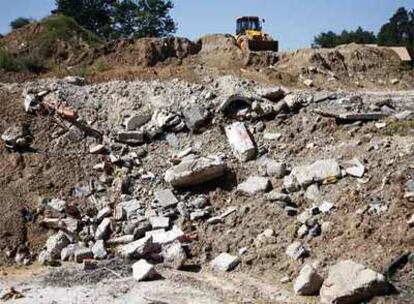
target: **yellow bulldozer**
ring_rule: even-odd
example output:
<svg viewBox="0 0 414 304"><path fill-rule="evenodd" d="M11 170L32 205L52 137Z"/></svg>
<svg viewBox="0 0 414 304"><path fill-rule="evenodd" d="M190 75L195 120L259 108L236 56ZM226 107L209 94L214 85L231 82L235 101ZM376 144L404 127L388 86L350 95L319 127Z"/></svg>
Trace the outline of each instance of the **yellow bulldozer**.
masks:
<svg viewBox="0 0 414 304"><path fill-rule="evenodd" d="M278 51L278 41L274 40L269 34L263 32L262 27L264 20L260 20L260 18L256 16L243 16L236 19L237 20L236 37L237 43L242 50L261 51Z"/></svg>

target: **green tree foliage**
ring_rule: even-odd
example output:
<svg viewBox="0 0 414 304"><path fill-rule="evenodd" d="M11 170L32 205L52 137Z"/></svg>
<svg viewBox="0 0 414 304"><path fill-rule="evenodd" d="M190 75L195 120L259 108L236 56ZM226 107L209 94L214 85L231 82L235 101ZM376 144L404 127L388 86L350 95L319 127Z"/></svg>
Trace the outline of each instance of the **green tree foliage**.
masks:
<svg viewBox="0 0 414 304"><path fill-rule="evenodd" d="M414 9L410 12L405 9L406 8L400 7L387 23L382 26L378 35L378 41L379 45L390 46L404 46L408 49L412 56L414 56Z"/></svg>
<svg viewBox="0 0 414 304"><path fill-rule="evenodd" d="M15 30L24 26L31 23L32 21L31 19L22 17L20 17L15 19L10 23L10 27L13 29L11 30Z"/></svg>
<svg viewBox="0 0 414 304"><path fill-rule="evenodd" d="M119 38L156 37L168 36L176 31L176 25L169 14L170 10L174 7L171 0L56 0L57 9L53 13L60 13L72 17L81 25L86 28L107 39Z"/></svg>
<svg viewBox="0 0 414 304"><path fill-rule="evenodd" d="M332 48L342 44L355 43L365 44L369 44L376 43L376 37L374 33L369 31L363 30L360 26L354 31L348 31L344 30L341 34L337 34L331 31L324 32L315 37L312 46L315 47Z"/></svg>

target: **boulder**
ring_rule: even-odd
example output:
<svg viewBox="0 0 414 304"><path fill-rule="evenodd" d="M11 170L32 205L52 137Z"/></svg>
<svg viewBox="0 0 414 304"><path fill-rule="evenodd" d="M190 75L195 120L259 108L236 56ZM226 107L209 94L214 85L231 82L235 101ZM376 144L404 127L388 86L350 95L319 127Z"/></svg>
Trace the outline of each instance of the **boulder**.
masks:
<svg viewBox="0 0 414 304"><path fill-rule="evenodd" d="M145 256L146 254L154 252L155 248L152 236L147 236L149 237L144 237L138 240L133 242L126 245L123 245L118 248L119 253L122 257L129 258L134 258L132 257L139 258Z"/></svg>
<svg viewBox="0 0 414 304"><path fill-rule="evenodd" d="M69 239L65 233L61 231L60 231L56 233L56 234L49 237L46 243L46 251L50 253L52 259L60 259L61 252L63 248L64 248L70 244L70 240Z"/></svg>
<svg viewBox="0 0 414 304"><path fill-rule="evenodd" d="M192 131L198 131L207 121L208 117L208 113L205 108L201 106L196 104L194 104L184 109L183 114L185 123L188 128Z"/></svg>
<svg viewBox="0 0 414 304"><path fill-rule="evenodd" d="M305 296L309 296L314 295L318 293L321 287L323 282L323 278L319 275L316 269L312 265L306 264L301 270L299 274L294 283L294 290L296 294Z"/></svg>
<svg viewBox="0 0 414 304"><path fill-rule="evenodd" d="M107 255L107 251L106 251L104 242L103 240L99 240L95 242L96 243L92 246L91 250L92 248L93 257L96 259L105 259Z"/></svg>
<svg viewBox="0 0 414 304"><path fill-rule="evenodd" d="M382 274L376 272L366 267L351 260L343 260L330 267L327 278L324 282L320 291L321 303L328 304L348 304L359 303L368 300L373 297L377 296L384 295L390 292L390 285Z"/></svg>
<svg viewBox="0 0 414 304"><path fill-rule="evenodd" d="M181 244L177 241L175 241L175 242L166 246L165 247L162 252L163 260L164 265L175 269L180 269L184 264L187 259L187 255Z"/></svg>
<svg viewBox="0 0 414 304"><path fill-rule="evenodd" d="M249 177L246 181L242 183L237 186L237 191L245 195L249 196L253 196L259 193L265 193L271 186L270 180L269 179L264 177L252 176L253 177Z"/></svg>
<svg viewBox="0 0 414 304"><path fill-rule="evenodd" d="M206 157L203 157L187 159L184 160L179 164L167 170L165 174L165 181L169 183L175 187L189 187L201 184L208 181L215 179L222 176L225 172L227 168L226 164L220 157L216 156L210 156Z"/></svg>
<svg viewBox="0 0 414 304"><path fill-rule="evenodd" d="M256 155L256 146L254 141L253 141L251 136L244 124L240 122L236 122L231 125L225 127L225 131L228 141L231 147L236 158L243 162L246 162L253 159Z"/></svg>

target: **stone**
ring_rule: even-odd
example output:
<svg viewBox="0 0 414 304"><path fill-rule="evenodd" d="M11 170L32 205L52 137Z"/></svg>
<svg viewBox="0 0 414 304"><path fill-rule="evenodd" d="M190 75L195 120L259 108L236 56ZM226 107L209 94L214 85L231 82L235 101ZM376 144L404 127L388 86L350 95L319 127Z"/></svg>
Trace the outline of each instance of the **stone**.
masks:
<svg viewBox="0 0 414 304"><path fill-rule="evenodd" d="M153 243L156 244L163 246L164 245L169 244L183 237L184 236L184 232L176 227L174 226L172 230L167 231L154 234L152 237L153 239Z"/></svg>
<svg viewBox="0 0 414 304"><path fill-rule="evenodd" d="M106 243L109 245L117 245L128 244L134 241L135 240L135 236L133 235L120 235L122 236L115 237L108 239Z"/></svg>
<svg viewBox="0 0 414 304"><path fill-rule="evenodd" d="M314 84L313 80L309 79L305 79L303 83L308 87L313 87L314 85Z"/></svg>
<svg viewBox="0 0 414 304"><path fill-rule="evenodd" d="M158 216L156 217L151 217L150 216L149 221L152 227L152 229L168 229L170 224L170 221L168 217L164 217Z"/></svg>
<svg viewBox="0 0 414 304"><path fill-rule="evenodd" d="M46 248L47 252L49 252L53 260L54 259L60 259L62 249L69 245L70 244L70 240L69 239L65 233L61 231L60 231L55 234L49 237L46 243Z"/></svg>
<svg viewBox="0 0 414 304"><path fill-rule="evenodd" d="M208 211L204 210L197 210L190 213L190 220L195 221L204 219L208 217L210 213Z"/></svg>
<svg viewBox="0 0 414 304"><path fill-rule="evenodd" d="M177 269L177 270L183 267L185 262L187 259L187 255L181 244L177 241L175 241L175 242L166 246L165 247L162 252L163 260L164 265L171 268Z"/></svg>
<svg viewBox="0 0 414 304"><path fill-rule="evenodd" d="M159 276L159 275L152 264L148 263L146 260L142 259L132 265L133 274L133 278L137 281L150 280L155 278Z"/></svg>
<svg viewBox="0 0 414 304"><path fill-rule="evenodd" d="M214 269L219 270L225 272L233 270L240 262L240 259L227 253L222 253L216 257L211 263L211 265Z"/></svg>
<svg viewBox="0 0 414 304"><path fill-rule="evenodd" d="M296 216L298 213L298 209L294 207L290 206L286 206L285 209L286 212L288 216Z"/></svg>
<svg viewBox="0 0 414 304"><path fill-rule="evenodd" d="M346 173L351 176L359 178L363 177L363 176L365 172L365 168L361 162L358 159L354 158L351 163L352 163L352 166L350 167L345 168Z"/></svg>
<svg viewBox="0 0 414 304"><path fill-rule="evenodd" d="M125 126L128 131L131 131L139 129L140 127L144 125L151 120L151 115L147 114L138 114L130 117L125 120Z"/></svg>
<svg viewBox="0 0 414 304"><path fill-rule="evenodd" d="M47 250L44 250L39 253L38 258L39 263L43 266L47 266L49 263L53 261L53 259L51 255Z"/></svg>
<svg viewBox="0 0 414 304"><path fill-rule="evenodd" d="M294 292L299 295L306 296L310 296L314 295L318 293L323 283L323 279L318 273L316 269L312 265L308 264L303 266L298 276L294 282Z"/></svg>
<svg viewBox="0 0 414 304"><path fill-rule="evenodd" d="M275 202L279 201L280 202L284 202L288 204L291 203L291 199L289 196L289 195L276 191L278 190L273 190L265 195L265 197L268 201Z"/></svg>
<svg viewBox="0 0 414 304"><path fill-rule="evenodd" d="M328 201L324 201L321 205L318 206L319 211L323 213L327 213L335 207L336 206L332 203Z"/></svg>
<svg viewBox="0 0 414 304"><path fill-rule="evenodd" d="M47 205L48 207L55 210L59 212L64 212L66 208L66 201L60 199L54 198L47 203Z"/></svg>
<svg viewBox="0 0 414 304"><path fill-rule="evenodd" d="M97 144L99 145L94 145L89 148L89 152L92 154L101 154L105 152L106 150L106 149L105 145L101 144Z"/></svg>
<svg viewBox="0 0 414 304"><path fill-rule="evenodd" d="M82 267L84 271L89 271L94 270L98 268L98 264L96 260L90 259L85 259L84 258Z"/></svg>
<svg viewBox="0 0 414 304"><path fill-rule="evenodd" d="M243 162L246 162L253 159L256 155L256 145L247 129L243 123L239 122L235 122L232 125L226 126L225 131L228 141L231 147L236 158Z"/></svg>
<svg viewBox="0 0 414 304"><path fill-rule="evenodd" d="M319 190L319 188L318 184L310 184L306 189L304 196L307 201L311 203L320 203L323 199L323 198Z"/></svg>
<svg viewBox="0 0 414 304"><path fill-rule="evenodd" d="M286 253L291 259L296 260L307 257L309 255L309 251L301 242L297 241L288 246L286 250Z"/></svg>
<svg viewBox="0 0 414 304"><path fill-rule="evenodd" d="M112 221L108 218L104 218L97 228L95 232L95 240L98 240L106 238L110 230L111 222Z"/></svg>
<svg viewBox="0 0 414 304"><path fill-rule="evenodd" d="M304 237L308 234L309 230L308 226L304 224L302 224L297 231L297 235L299 238L303 238Z"/></svg>
<svg viewBox="0 0 414 304"><path fill-rule="evenodd" d="M253 196L259 193L265 193L271 186L270 180L269 179L264 177L252 176L253 177L249 177L246 181L242 183L237 186L237 191L245 195L249 196Z"/></svg>
<svg viewBox="0 0 414 304"><path fill-rule="evenodd" d="M390 80L390 83L393 85L395 85L399 83L399 79L398 78L394 78Z"/></svg>
<svg viewBox="0 0 414 304"><path fill-rule="evenodd" d="M116 207L120 206L125 212L127 220L128 219L130 219L139 215L141 208L142 210L142 206L141 202L135 199L133 199L131 200L123 202L122 202Z"/></svg>
<svg viewBox="0 0 414 304"><path fill-rule="evenodd" d="M188 128L189 129L193 131L197 131L206 124L206 123L208 119L208 111L201 106L201 105L194 104L184 109L183 114L185 123Z"/></svg>
<svg viewBox="0 0 414 304"><path fill-rule="evenodd" d="M66 247L62 249L61 254L61 259L62 261L66 261L73 260L75 252L78 246L74 244L71 244Z"/></svg>
<svg viewBox="0 0 414 304"><path fill-rule="evenodd" d="M169 183L175 187L188 187L195 186L222 176L225 172L227 168L226 164L219 156L212 156L195 158L189 159L185 159L179 164L167 170L165 174L165 181Z"/></svg>
<svg viewBox="0 0 414 304"><path fill-rule="evenodd" d="M15 149L28 147L30 142L29 138L30 138L26 129L21 126L12 126L5 130L1 137L1 138L4 142L6 147L8 148Z"/></svg>
<svg viewBox="0 0 414 304"><path fill-rule="evenodd" d="M410 228L414 227L414 214L413 215L412 214L410 218L407 222L407 223Z"/></svg>
<svg viewBox="0 0 414 304"><path fill-rule="evenodd" d="M154 195L156 200L161 207L166 208L174 207L178 204L178 200L172 192L172 191L168 189L164 189L164 190L157 191Z"/></svg>
<svg viewBox="0 0 414 304"><path fill-rule="evenodd" d="M298 191L300 188L297 181L296 177L294 175L290 174L290 175L284 177L283 183L284 187L284 188L288 193L292 193Z"/></svg>
<svg viewBox="0 0 414 304"><path fill-rule="evenodd" d="M341 261L329 268L328 276L324 282L320 291L321 303L328 304L349 304L362 302L376 296L385 295L390 292L390 285L382 274L376 272L366 267L351 260L344 260L346 261Z"/></svg>
<svg viewBox="0 0 414 304"><path fill-rule="evenodd" d="M272 177L279 178L283 178L287 173L287 168L285 163L278 162L274 160L269 160L271 161L266 162L266 172L267 176Z"/></svg>
<svg viewBox="0 0 414 304"><path fill-rule="evenodd" d="M292 176L300 186L305 187L313 183L319 183L324 181L330 178L339 178L341 175L341 170L339 164L335 160L331 159L324 160L319 160L310 165L301 166L293 168L292 173L288 176Z"/></svg>
<svg viewBox="0 0 414 304"><path fill-rule="evenodd" d="M149 237L144 237L138 240L128 244L118 247L118 250L121 256L127 258L139 258L144 256L147 254L154 252L154 249L156 252L156 249L153 243L153 237L151 236L147 236Z"/></svg>
<svg viewBox="0 0 414 304"><path fill-rule="evenodd" d="M130 145L136 145L143 144L144 142L144 133L140 131L130 131L126 132L119 132L117 135L117 140L122 143L124 143Z"/></svg>
<svg viewBox="0 0 414 304"><path fill-rule="evenodd" d="M97 240L91 249L93 254L93 257L96 259L104 259L107 257L107 253L104 242L103 240Z"/></svg>
<svg viewBox="0 0 414 304"><path fill-rule="evenodd" d="M265 134L264 132L263 139L268 141L279 140L282 136L282 134L280 133L270 133L266 132Z"/></svg>
<svg viewBox="0 0 414 304"><path fill-rule="evenodd" d="M311 210L309 209L305 210L303 212L298 215L297 220L299 222L303 224L306 224L313 216L313 214Z"/></svg>
<svg viewBox="0 0 414 304"><path fill-rule="evenodd" d="M189 205L195 208L199 209L205 207L209 202L209 201L208 197L204 195L201 195L199 196L191 201L190 201Z"/></svg>
<svg viewBox="0 0 414 304"><path fill-rule="evenodd" d="M96 217L96 220L99 222L105 218L110 216L112 214L112 210L111 207L107 206L105 207L99 211Z"/></svg>
<svg viewBox="0 0 414 304"><path fill-rule="evenodd" d="M412 111L407 111L409 110L398 113L394 114L394 117L398 120L405 120L411 118L411 117L413 113Z"/></svg>
<svg viewBox="0 0 414 304"><path fill-rule="evenodd" d="M93 255L94 257L92 250L89 248L79 247L81 248L77 248L74 253L74 258L75 262L80 263L81 263L86 259L93 259Z"/></svg>

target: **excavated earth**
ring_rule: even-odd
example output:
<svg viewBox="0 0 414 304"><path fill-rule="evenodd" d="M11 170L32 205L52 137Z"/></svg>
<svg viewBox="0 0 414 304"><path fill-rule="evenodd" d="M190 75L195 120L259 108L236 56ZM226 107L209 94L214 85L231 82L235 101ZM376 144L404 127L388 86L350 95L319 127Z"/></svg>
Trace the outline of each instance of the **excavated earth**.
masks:
<svg viewBox="0 0 414 304"><path fill-rule="evenodd" d="M282 115L243 119L255 139L259 153L255 160L244 163L235 158L223 130L237 119L216 112L221 97L235 94L247 95L260 89L261 85L252 81L226 76L196 84L179 81L115 81L97 84L75 85L62 80L43 80L27 83L3 84L0 89L0 133L14 125L26 125L33 137L31 149L18 152L6 148L1 143L0 178L2 213L0 217L0 262L3 288L12 283L27 297L21 301L48 299L59 299L58 303L94 303L100 298L115 303L125 301L134 294L143 303L191 303L194 298L206 303L242 301L285 303L309 303L319 299L294 297L290 283L281 283L282 278L295 278L304 262L318 260L324 277L328 266L339 260L352 259L382 273L396 257L413 249L414 231L407 223L413 212L412 203L405 198L406 184L413 176L413 121L409 115L401 121L391 116L379 121L350 123L344 124L333 118L319 116L314 110L333 112L366 112L385 105L395 113L414 110L414 91L363 92L306 90L291 90L303 103L300 108L288 110ZM190 245L189 269L195 272L160 270L166 279L160 286L148 281L147 295L140 294L135 283L127 279L131 271L127 264L108 263L101 272L89 274L68 263L53 270L38 266L16 266L9 253L26 247L35 261L51 232L39 226L39 203L42 198L62 198L84 215L96 212L88 200L73 196L73 189L99 179L100 173L92 168L107 156L89 154L89 147L99 142L95 138L87 136L51 112L25 113L23 103L23 92L38 92L46 90L78 111L80 118L104 134L104 143L125 127L121 126L129 115L162 108L177 114L187 105L195 102L210 110L213 119L200 131L163 132L157 137L138 147L124 147L123 152L146 150L146 156L142 158L135 181L133 195L150 204L154 191L165 188L173 189L163 179L165 171L172 166L170 159L190 146L197 155L225 154L229 172L219 180L186 190L173 190L179 199L187 202L201 193L208 196L214 215L219 215L229 207L236 207L236 211L225 218L223 222L212 225L203 220L177 220L184 232L198 236ZM318 221L325 224L321 235L301 240L310 248L310 258L294 262L285 253L286 247L295 240L300 240L297 231L300 226L295 218L260 194L247 198L236 191L236 186L252 175L264 175L259 161L263 156L285 163L291 167L331 158L345 167L347 161L357 158L364 164L366 172L363 178L344 177L333 183L321 186L322 195L336 206L331 212L318 215ZM391 278L399 294L374 299L371 303L413 303L413 265L408 263ZM243 247L248 249L241 257L241 265L229 275L210 273L209 262L222 251L235 254ZM312 206L300 192L291 195L300 212ZM283 179L270 177L273 189L283 190ZM274 235L258 242L258 235L267 229L273 229ZM66 302L59 300L66 296L68 286L75 296ZM122 198L108 191L108 198L116 204ZM114 280L123 286L118 290L110 290ZM266 133L278 134L275 139L266 139ZM150 181L142 176L149 172L154 176Z"/></svg>

